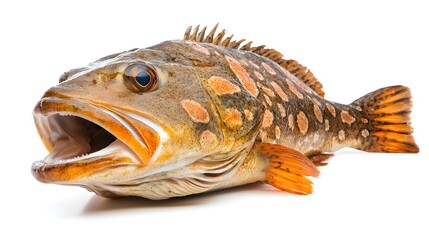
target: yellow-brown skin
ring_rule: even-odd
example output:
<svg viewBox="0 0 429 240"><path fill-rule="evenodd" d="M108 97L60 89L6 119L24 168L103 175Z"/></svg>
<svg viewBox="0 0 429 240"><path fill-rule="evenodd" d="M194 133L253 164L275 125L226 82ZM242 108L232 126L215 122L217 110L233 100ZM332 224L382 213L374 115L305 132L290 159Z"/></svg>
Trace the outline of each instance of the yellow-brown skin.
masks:
<svg viewBox="0 0 429 240"><path fill-rule="evenodd" d="M41 167L39 162L33 166L33 173L40 181L63 184L82 185L93 190L102 195L106 195L105 191L99 191L100 185L126 182L130 185L133 180L154 170L169 165L181 165L185 166L211 155L224 155L229 157L230 153L246 147L254 140L261 117L261 104L245 91L237 93L234 97L235 104L239 102L251 110L255 116L254 121L241 124L239 129L226 128L222 119L225 115L225 109L219 109L221 96L207 90L208 79L214 75L231 79L233 74L227 68L225 60L215 55L208 56L198 51L193 51L193 47L181 41L169 41L147 49L139 49L104 58L84 68L69 71L61 77L60 84L48 90L35 108L35 114L48 114L52 112L67 112L94 121L108 130L134 150L140 158L141 162L127 171L127 176L116 176L104 173L105 165L93 163L89 167L83 168L78 164L62 164L49 167ZM127 133L107 117L101 115L100 119L96 119L100 112L96 112L86 106L96 105L108 109L117 109L138 114L157 123L168 135L168 140L162 144L162 150L156 159L149 160L155 150L151 149L145 150ZM156 71L161 86L153 92L141 93L136 93L127 88L124 83L123 73L126 67L135 63L142 63L148 65ZM210 118L202 121L194 121L180 103L184 100L195 101L208 112ZM70 99L83 104L79 105L61 103L62 99ZM218 144L209 148L201 146L201 141ZM49 150L53 149L48 140L42 135L42 139ZM155 145L159 144L159 139L147 137L147 141L153 141ZM126 192L113 192L114 195L137 195ZM203 133L212 138L207 140L200 140ZM55 98L57 103L47 103L47 99ZM128 162L125 157L119 161ZM143 129L141 133L148 133Z"/></svg>
<svg viewBox="0 0 429 240"><path fill-rule="evenodd" d="M58 163L53 166L39 161L33 167L33 172L40 181L83 186L103 196L117 195L124 196L132 195L155 199L161 199L192 194L264 180L269 161L254 147L256 143L278 144L298 151L308 156L335 150L347 146L365 149L369 143L367 139L373 129L369 121L357 121L370 118L366 113L357 107L329 102L286 70L271 60L249 51L243 51L211 44L188 41L167 41L149 48L132 50L100 59L87 67L69 71L61 77L60 84L48 90L36 107L35 114L47 114L51 112L65 112L88 119L104 127L131 148L138 157L137 161L119 152L109 159L102 158L84 166L78 163ZM124 83L123 73L128 66L139 63L147 65L155 71L159 82L159 87L150 92L138 93L131 91ZM92 105L120 114L120 111L136 114L152 121L161 127L168 137L163 143L154 129L125 115L120 115L138 130L148 147L144 147L117 122L98 110L92 109ZM53 145L42 133L42 138L49 151ZM49 103L48 99L55 99L54 103ZM161 151L154 154L159 146ZM119 163L126 163L123 167Z"/></svg>

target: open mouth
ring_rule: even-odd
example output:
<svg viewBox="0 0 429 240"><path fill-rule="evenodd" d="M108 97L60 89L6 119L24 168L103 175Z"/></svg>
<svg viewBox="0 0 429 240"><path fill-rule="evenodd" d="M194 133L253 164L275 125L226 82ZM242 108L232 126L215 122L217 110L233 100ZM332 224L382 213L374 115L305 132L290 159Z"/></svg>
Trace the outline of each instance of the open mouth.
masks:
<svg viewBox="0 0 429 240"><path fill-rule="evenodd" d="M48 135L52 142L53 147L49 154L43 159L44 162L50 164L75 161L93 158L107 152L115 146L121 145L123 149L132 152L129 147L107 130L93 122L77 116L54 114L44 118L44 131L48 130Z"/></svg>
<svg viewBox="0 0 429 240"><path fill-rule="evenodd" d="M149 160L159 146L159 136L155 130L140 121L129 116L124 112L108 109L81 101L52 97L47 97L39 101L34 111L34 117L36 125L42 140L49 151L48 155L41 160L34 163L32 167L33 174L41 182L64 182L89 177L104 170L116 168L122 166L144 166Z"/></svg>

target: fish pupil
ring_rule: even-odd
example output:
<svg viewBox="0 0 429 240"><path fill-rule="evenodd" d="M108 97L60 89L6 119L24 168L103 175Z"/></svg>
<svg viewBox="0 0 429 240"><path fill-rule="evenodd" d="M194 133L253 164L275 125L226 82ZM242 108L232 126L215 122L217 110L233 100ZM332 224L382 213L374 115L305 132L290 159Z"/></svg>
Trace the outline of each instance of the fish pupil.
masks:
<svg viewBox="0 0 429 240"><path fill-rule="evenodd" d="M145 87L150 83L151 79L150 75L145 71L140 71L136 76L135 78L136 82L142 86L143 87Z"/></svg>

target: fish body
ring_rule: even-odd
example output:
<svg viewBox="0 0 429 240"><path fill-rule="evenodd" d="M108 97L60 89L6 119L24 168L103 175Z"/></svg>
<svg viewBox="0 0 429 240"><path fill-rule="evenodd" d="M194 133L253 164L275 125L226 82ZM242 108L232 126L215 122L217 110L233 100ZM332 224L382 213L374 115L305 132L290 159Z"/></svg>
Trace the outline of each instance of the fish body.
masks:
<svg viewBox="0 0 429 240"><path fill-rule="evenodd" d="M419 152L413 138L409 116L411 105L411 94L407 87L395 86L377 90L348 105L335 103L325 99L322 86L308 69L293 60L284 60L279 52L262 46L256 47L224 37L224 30L215 36L216 27L205 37L205 28L199 32L198 27L192 32L188 29L183 40L166 41L152 47L127 51L105 57L85 67L71 70L60 77L60 84L49 89L37 104L34 111L35 122L42 140L49 151L49 155L32 166L33 175L42 182L82 186L102 196L137 196L153 199L163 199L200 193L261 181L283 190L299 194L312 193L312 185L307 176L318 177L317 168L338 149L349 147L371 152Z"/></svg>

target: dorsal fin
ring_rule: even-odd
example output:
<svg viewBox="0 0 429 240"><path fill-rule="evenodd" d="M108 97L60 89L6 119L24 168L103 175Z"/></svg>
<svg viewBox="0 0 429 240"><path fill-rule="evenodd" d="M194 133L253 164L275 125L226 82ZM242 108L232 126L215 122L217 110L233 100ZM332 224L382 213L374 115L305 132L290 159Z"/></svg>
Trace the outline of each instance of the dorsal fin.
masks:
<svg viewBox="0 0 429 240"><path fill-rule="evenodd" d="M232 40L233 34L225 38L226 30L224 29L216 35L218 25L217 23L205 38L205 34L207 27L204 27L200 32L198 24L193 30L192 26L188 27L184 35L184 40L188 40L197 42L210 43L217 45L239 50L250 51L262 56L266 57L277 63L282 67L302 81L314 91L321 96L324 97L324 93L322 89L322 85L314 76L311 71L304 66L300 64L296 61L291 59L287 60L283 59L283 55L279 52L273 49L266 48L264 44L256 47L252 47L252 41L246 42L248 43L241 45L246 39L242 39L238 41Z"/></svg>

